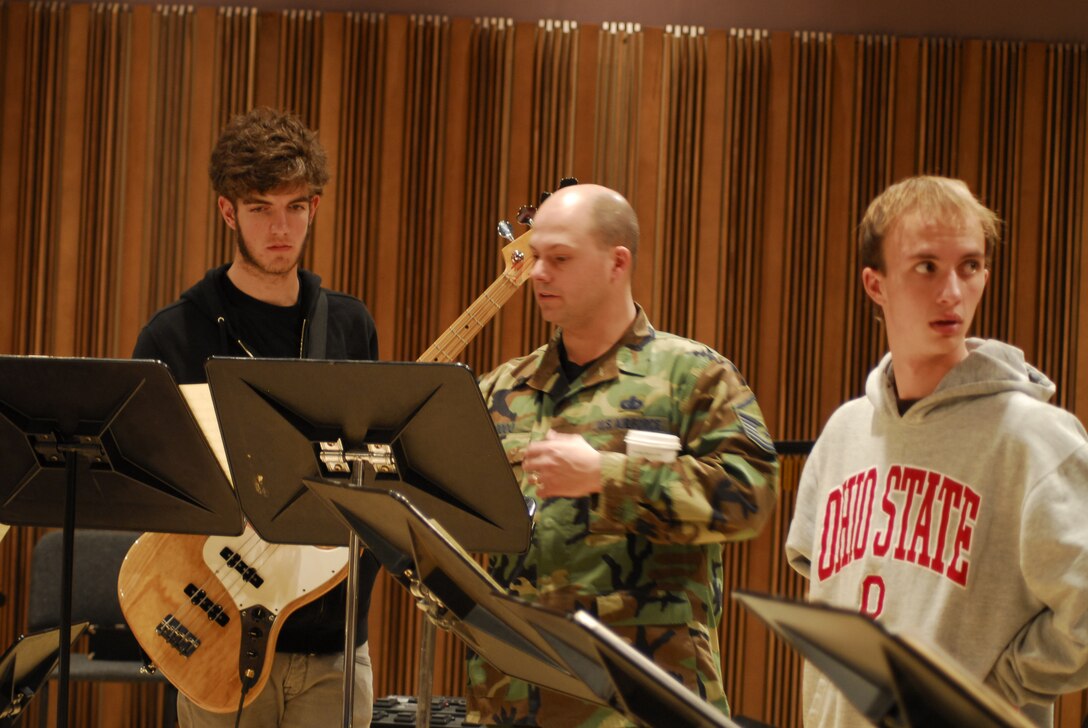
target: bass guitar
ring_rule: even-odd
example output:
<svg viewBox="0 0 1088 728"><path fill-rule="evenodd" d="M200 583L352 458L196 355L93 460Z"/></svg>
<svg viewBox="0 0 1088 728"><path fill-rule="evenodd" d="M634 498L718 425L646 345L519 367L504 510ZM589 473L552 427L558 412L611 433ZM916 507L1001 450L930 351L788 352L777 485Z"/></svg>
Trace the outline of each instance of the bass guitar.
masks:
<svg viewBox="0 0 1088 728"><path fill-rule="evenodd" d="M293 612L329 591L347 576L348 549L268 544L247 525L241 536L229 537L144 533L128 552L119 574L118 591L123 616L154 667L195 704L211 712L230 713L252 702L266 685L277 638L284 620ZM418 360L428 362L452 362L531 274L530 229L515 240L507 223L500 223L500 233L510 241L503 249L504 271ZM518 220L529 225L532 221L523 211Z"/></svg>

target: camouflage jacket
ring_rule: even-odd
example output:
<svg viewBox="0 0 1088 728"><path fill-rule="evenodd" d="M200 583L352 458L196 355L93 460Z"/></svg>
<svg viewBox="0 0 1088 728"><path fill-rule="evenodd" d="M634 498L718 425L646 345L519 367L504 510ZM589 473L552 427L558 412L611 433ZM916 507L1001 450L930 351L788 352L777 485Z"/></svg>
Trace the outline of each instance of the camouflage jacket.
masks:
<svg viewBox="0 0 1088 728"><path fill-rule="evenodd" d="M506 363L479 381L505 452L526 495L538 502L531 548L524 556L493 556L488 567L493 577L521 597L565 612L584 607L705 698L728 711L721 681L717 630L723 599L721 542L753 538L771 517L777 498L777 458L755 397L734 366L711 348L694 341L654 330L640 308L634 322L616 346L569 384L559 365L559 331L544 348ZM475 656L469 658L469 716L485 723L577 726L626 725L618 714L508 678ZM601 455L602 492L592 497L539 499L520 466L527 446L550 430L581 434ZM683 446L674 464L658 465L625 454L624 437L629 429L677 434Z"/></svg>

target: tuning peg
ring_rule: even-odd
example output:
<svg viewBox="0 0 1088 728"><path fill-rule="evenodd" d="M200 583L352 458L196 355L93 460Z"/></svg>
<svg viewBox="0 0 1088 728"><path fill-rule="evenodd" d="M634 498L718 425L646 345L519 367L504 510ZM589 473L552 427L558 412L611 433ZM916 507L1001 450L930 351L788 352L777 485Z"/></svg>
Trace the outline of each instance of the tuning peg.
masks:
<svg viewBox="0 0 1088 728"><path fill-rule="evenodd" d="M536 213L536 207L527 204L520 207L516 218L519 223L525 226L531 227Z"/></svg>
<svg viewBox="0 0 1088 728"><path fill-rule="evenodd" d="M506 220L501 220L497 226L497 231L500 236L508 241L513 242L515 239L510 222Z"/></svg>
<svg viewBox="0 0 1088 728"><path fill-rule="evenodd" d="M538 206L542 205L551 195L551 192L544 191L540 195Z"/></svg>
<svg viewBox="0 0 1088 728"><path fill-rule="evenodd" d="M571 177L565 177L560 180L559 187L560 189L578 184L577 178Z"/></svg>

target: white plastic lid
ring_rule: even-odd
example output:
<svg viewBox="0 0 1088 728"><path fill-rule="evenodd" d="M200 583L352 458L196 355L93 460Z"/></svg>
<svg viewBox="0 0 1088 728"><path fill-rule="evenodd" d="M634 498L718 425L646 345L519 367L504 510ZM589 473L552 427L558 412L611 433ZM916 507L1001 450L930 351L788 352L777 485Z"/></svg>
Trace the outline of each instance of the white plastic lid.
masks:
<svg viewBox="0 0 1088 728"><path fill-rule="evenodd" d="M625 441L628 445L633 444L648 447L679 452L681 448L679 439L676 435L665 433L661 433L637 430L630 430L626 433Z"/></svg>

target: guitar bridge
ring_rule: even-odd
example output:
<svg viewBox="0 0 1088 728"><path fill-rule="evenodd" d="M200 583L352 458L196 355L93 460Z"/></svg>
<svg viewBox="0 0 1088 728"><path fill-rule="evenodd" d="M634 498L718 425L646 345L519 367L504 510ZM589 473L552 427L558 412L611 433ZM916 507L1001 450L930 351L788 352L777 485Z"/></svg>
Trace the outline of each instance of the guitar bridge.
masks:
<svg viewBox="0 0 1088 728"><path fill-rule="evenodd" d="M171 614L167 614L156 628L155 632L184 657L190 657L200 645L200 640L176 618Z"/></svg>

